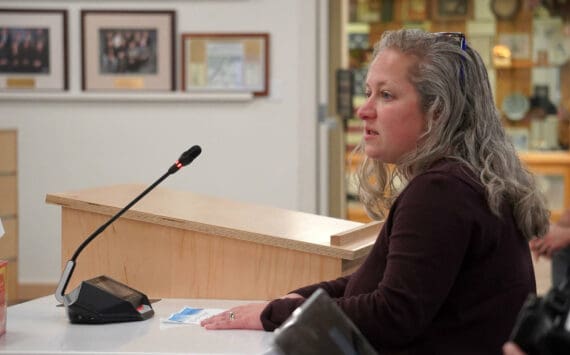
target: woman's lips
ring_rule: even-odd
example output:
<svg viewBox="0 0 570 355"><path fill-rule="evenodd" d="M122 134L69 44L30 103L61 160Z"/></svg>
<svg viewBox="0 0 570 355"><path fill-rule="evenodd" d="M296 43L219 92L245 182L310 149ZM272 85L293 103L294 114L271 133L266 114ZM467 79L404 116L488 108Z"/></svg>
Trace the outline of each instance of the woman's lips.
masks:
<svg viewBox="0 0 570 355"><path fill-rule="evenodd" d="M379 135L378 131L373 130L366 128L365 127L364 134L364 140L367 141L375 141Z"/></svg>

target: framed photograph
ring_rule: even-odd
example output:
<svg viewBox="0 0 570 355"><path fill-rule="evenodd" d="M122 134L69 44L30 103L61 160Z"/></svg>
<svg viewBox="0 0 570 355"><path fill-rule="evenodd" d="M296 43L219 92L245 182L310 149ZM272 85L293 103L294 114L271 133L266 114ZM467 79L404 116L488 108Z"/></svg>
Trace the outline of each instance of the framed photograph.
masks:
<svg viewBox="0 0 570 355"><path fill-rule="evenodd" d="M424 21L428 18L429 8L426 0L411 0L402 2L402 14L403 18L407 21Z"/></svg>
<svg viewBox="0 0 570 355"><path fill-rule="evenodd" d="M0 9L0 90L49 91L63 91L68 90L67 45L67 10L39 9Z"/></svg>
<svg viewBox="0 0 570 355"><path fill-rule="evenodd" d="M562 20L559 16L554 18L538 19L533 19L532 46L532 59L535 64L541 66L549 66L547 65L561 66L565 64L570 57L570 44L569 37Z"/></svg>
<svg viewBox="0 0 570 355"><path fill-rule="evenodd" d="M267 96L269 92L269 33L218 34L185 33L182 36L182 86L184 91L195 92L251 92L256 96Z"/></svg>
<svg viewBox="0 0 570 355"><path fill-rule="evenodd" d="M370 0L366 1L354 0L349 0L349 21L354 23L355 22L378 22L381 20L381 16L382 0Z"/></svg>
<svg viewBox="0 0 570 355"><path fill-rule="evenodd" d="M471 18L472 8L472 1L466 0L432 0L432 19L438 21L463 21L467 20Z"/></svg>
<svg viewBox="0 0 570 355"><path fill-rule="evenodd" d="M81 15L82 37L82 90L87 91L176 91L175 74L175 11L154 11L150 10L138 11L82 10Z"/></svg>

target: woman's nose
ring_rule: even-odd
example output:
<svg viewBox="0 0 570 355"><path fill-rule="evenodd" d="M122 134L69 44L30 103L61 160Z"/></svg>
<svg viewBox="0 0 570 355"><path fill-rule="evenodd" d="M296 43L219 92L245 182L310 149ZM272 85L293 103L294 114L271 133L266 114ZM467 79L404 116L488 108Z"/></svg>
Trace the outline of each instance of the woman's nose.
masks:
<svg viewBox="0 0 570 355"><path fill-rule="evenodd" d="M364 121L370 119L374 118L376 112L372 103L372 102L371 98L367 98L365 102L359 107L356 113L359 118Z"/></svg>

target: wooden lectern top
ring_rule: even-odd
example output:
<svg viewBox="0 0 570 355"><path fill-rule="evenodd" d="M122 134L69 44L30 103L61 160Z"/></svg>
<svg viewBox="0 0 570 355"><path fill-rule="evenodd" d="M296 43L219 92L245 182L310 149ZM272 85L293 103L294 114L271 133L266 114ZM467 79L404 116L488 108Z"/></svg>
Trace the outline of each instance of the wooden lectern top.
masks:
<svg viewBox="0 0 570 355"><path fill-rule="evenodd" d="M378 235L381 225L380 221L367 224L278 208L246 203L184 191L156 188L135 205L121 217L129 219L194 231L284 248L314 253L320 255L336 257L348 260L355 260L368 254ZM112 216L144 190L145 186L137 184L126 184L58 193L51 193L46 196L46 202L68 208Z"/></svg>

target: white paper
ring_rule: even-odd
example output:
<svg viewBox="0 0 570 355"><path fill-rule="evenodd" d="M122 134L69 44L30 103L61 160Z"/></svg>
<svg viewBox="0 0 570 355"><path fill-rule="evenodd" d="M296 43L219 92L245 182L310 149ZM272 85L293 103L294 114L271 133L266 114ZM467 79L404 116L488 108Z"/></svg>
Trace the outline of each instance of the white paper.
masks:
<svg viewBox="0 0 570 355"><path fill-rule="evenodd" d="M196 308L186 306L182 308L179 312L171 314L167 319L160 319L164 323L187 324L197 324L199 325L201 321L217 314L221 313L225 311L224 309L218 309Z"/></svg>
<svg viewBox="0 0 570 355"><path fill-rule="evenodd" d="M207 79L209 88L226 89L240 89L244 87L244 46L240 43L224 42L207 43Z"/></svg>
<svg viewBox="0 0 570 355"><path fill-rule="evenodd" d="M0 238L4 235L5 231L4 230L1 219L0 220Z"/></svg>

